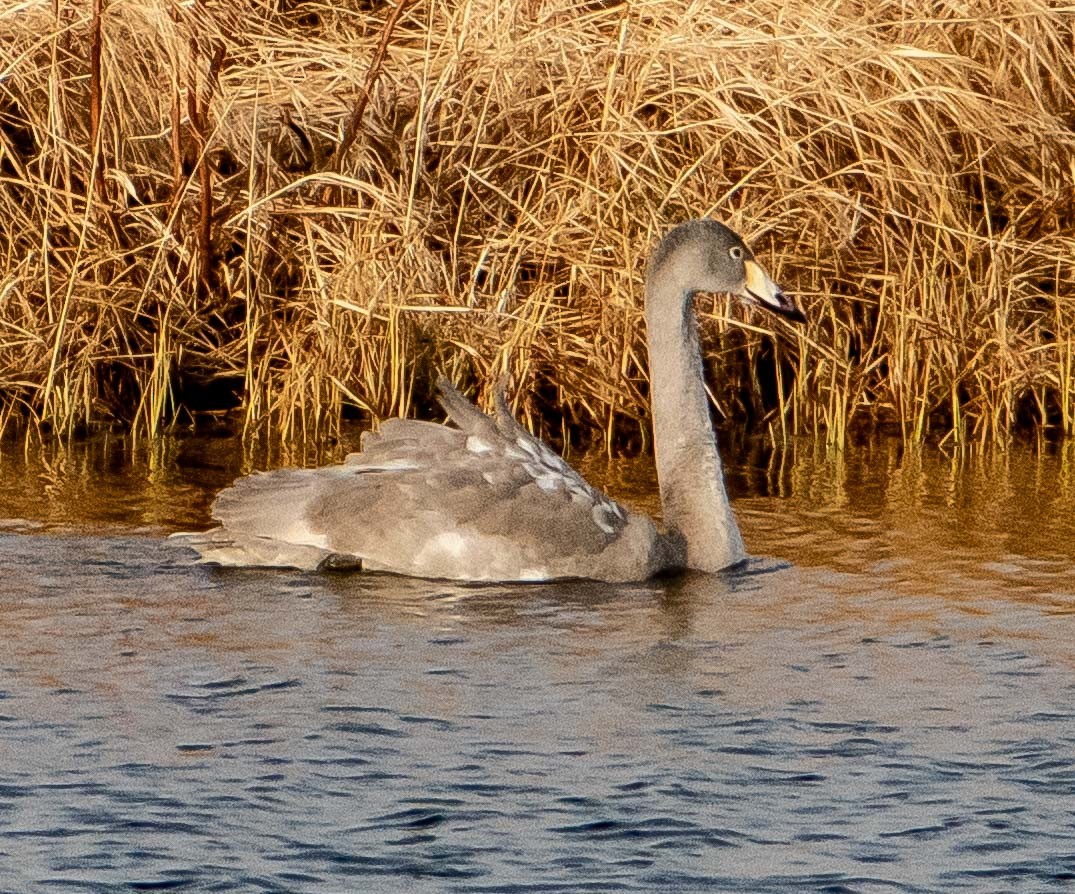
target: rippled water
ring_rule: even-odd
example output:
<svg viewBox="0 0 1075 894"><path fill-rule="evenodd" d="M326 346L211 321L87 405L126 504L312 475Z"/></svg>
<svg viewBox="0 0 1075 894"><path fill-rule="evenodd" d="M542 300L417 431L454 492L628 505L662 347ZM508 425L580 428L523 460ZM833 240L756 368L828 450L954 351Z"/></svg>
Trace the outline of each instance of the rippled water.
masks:
<svg viewBox="0 0 1075 894"><path fill-rule="evenodd" d="M215 570L191 565L162 535L204 521L207 496L242 466L229 444L202 443L127 458L119 445L4 453L0 469L0 789L0 891L824 891L1049 891L1075 885L1075 461L1072 453L1016 449L987 458L906 452L888 442L833 455L809 443L778 455L743 453L730 473L746 541L756 556L743 571L636 585L461 586L369 576ZM648 467L589 465L613 490L652 507Z"/></svg>

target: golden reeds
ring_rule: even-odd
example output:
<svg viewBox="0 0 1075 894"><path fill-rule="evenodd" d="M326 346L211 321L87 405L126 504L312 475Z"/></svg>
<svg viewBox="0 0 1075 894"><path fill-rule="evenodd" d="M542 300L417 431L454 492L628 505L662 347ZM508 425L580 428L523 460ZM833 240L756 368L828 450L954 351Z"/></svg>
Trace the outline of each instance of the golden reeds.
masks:
<svg viewBox="0 0 1075 894"><path fill-rule="evenodd" d="M116 419L147 435L199 408L240 399L246 422L293 438L330 435L349 406L374 416L425 412L437 372L483 384L510 370L520 390L519 412L545 434L645 440L646 368L640 301L642 259L662 230L686 217L712 213L744 232L777 279L802 298L812 321L802 332L729 308L722 298L704 305L714 400L719 412L766 424L774 437L823 428L836 443L861 421L897 424L909 439L1001 440L1021 425L1071 433L1074 425L1075 254L1075 8L1050 2L813 4L752 0L737 4L648 0L620 3L475 0L317 4L263 0L216 8L170 0L7 0L0 7L0 428L27 421L66 431Z"/></svg>

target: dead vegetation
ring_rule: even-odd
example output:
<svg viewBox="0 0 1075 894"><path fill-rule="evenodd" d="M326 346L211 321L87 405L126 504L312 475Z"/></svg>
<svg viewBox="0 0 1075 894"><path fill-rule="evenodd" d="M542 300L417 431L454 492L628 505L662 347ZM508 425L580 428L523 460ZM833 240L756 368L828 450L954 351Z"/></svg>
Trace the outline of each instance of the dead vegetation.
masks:
<svg viewBox="0 0 1075 894"><path fill-rule="evenodd" d="M238 406L247 425L292 439L331 436L349 407L374 416L426 413L437 372L484 387L512 371L523 417L544 434L640 443L647 415L641 277L644 254L668 225L708 213L739 229L812 318L803 332L713 301L704 303L714 399L721 412L767 426L776 439L799 430L823 430L838 444L857 423L895 424L913 441L932 433L961 442L1003 440L1020 426L1070 434L1075 426L1075 41L1071 6L1049 2L869 3L548 2L516 0L187 3L169 0L3 0L0 10L0 429L28 425L66 432L115 421L150 436L201 411Z"/></svg>

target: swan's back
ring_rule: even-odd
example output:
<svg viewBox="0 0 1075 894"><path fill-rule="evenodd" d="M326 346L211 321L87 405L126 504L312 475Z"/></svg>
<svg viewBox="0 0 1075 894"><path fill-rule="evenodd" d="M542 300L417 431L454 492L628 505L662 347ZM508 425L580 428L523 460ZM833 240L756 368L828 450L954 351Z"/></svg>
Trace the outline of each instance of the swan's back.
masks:
<svg viewBox="0 0 1075 894"><path fill-rule="evenodd" d="M398 418L363 436L362 449L338 466L282 470L246 476L218 495L211 512L221 526L203 535L185 535L206 561L235 565L278 565L310 568L340 564L423 577L507 581L586 577L609 580L639 580L682 562L682 550L659 533L649 518L630 512L593 487L556 454L516 423L499 397L496 416L486 416L448 383L442 383L442 403L458 428Z"/></svg>

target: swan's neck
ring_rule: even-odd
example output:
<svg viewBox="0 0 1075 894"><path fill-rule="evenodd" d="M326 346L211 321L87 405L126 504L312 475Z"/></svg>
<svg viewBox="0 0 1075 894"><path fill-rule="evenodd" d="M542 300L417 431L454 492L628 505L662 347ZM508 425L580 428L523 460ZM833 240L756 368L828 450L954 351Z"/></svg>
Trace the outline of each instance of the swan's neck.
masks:
<svg viewBox="0 0 1075 894"><path fill-rule="evenodd" d="M747 555L726 491L721 462L710 417L697 326L690 295L674 283L661 284L649 283L646 296L647 331L650 360L651 403L657 468L665 525L683 535L687 543L687 567L712 572L738 563Z"/></svg>

